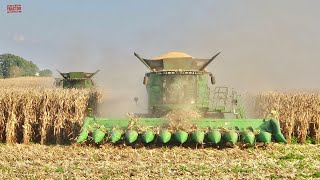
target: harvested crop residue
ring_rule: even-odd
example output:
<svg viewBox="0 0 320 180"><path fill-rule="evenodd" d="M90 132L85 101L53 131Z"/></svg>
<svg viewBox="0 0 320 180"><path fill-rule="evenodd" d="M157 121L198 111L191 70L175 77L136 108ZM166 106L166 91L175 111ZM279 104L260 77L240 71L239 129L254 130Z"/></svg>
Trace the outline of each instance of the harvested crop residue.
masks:
<svg viewBox="0 0 320 180"><path fill-rule="evenodd" d="M201 113L195 110L187 109L180 109L178 110L174 110L168 113L165 117L166 118L170 121L169 122L165 127L173 132L174 132L177 130L181 130L190 131L194 130L197 128L196 125L191 123L191 120L194 119L201 118Z"/></svg>
<svg viewBox="0 0 320 180"><path fill-rule="evenodd" d="M237 148L220 150L212 148L200 149L194 149L178 147L168 148L164 147L160 148L147 149L147 148L134 149L130 147L120 148L109 145L105 145L100 148L93 147L65 146L48 146L36 144L32 145L6 145L2 144L0 147L0 179L7 179L13 178L26 179L45 179L50 178L75 179L126 179L130 178L135 179L169 179L173 178L188 179L202 178L206 179L214 177L218 179L222 178L231 179L260 179L281 178L285 179L304 178L314 179L319 176L320 166L320 145L289 145L271 144L268 148L250 149L246 149L242 150Z"/></svg>

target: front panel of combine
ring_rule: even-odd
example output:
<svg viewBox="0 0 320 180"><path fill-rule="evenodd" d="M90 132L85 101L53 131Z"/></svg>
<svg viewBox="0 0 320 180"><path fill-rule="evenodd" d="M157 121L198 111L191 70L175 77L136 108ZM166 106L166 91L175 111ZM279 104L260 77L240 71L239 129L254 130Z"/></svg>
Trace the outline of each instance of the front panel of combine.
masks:
<svg viewBox="0 0 320 180"><path fill-rule="evenodd" d="M147 73L144 80L148 94L149 114L160 117L166 114L172 110L179 109L197 109L204 113L209 110L209 97L208 78L209 74L205 72L189 71L163 71L159 72L155 72Z"/></svg>
<svg viewBox="0 0 320 180"><path fill-rule="evenodd" d="M74 88L78 89L87 88L92 88L94 87L94 83L93 83L92 79L64 79L63 82L63 88Z"/></svg>
<svg viewBox="0 0 320 180"><path fill-rule="evenodd" d="M287 142L282 134L278 121L271 119L243 119L243 111L239 103L239 96L233 91L229 92L227 87L216 87L211 91L209 87L216 82L211 73L204 70L219 54L217 54L210 59L197 59L183 53L172 52L154 59L144 59L136 54L134 55L151 71L146 73L143 81L146 86L148 97L148 114L139 117L117 118L106 118L86 117L80 134L76 142L83 142L88 140L97 143L105 142L135 144L140 141L145 144L149 144L160 143L165 144L171 142L175 142L181 144L189 141L198 144L218 144L242 142L248 144L253 144L257 141L267 143L272 141L283 142ZM194 117L188 114L189 110L191 112L196 111L200 116ZM235 118L227 119L224 115L230 113Z"/></svg>

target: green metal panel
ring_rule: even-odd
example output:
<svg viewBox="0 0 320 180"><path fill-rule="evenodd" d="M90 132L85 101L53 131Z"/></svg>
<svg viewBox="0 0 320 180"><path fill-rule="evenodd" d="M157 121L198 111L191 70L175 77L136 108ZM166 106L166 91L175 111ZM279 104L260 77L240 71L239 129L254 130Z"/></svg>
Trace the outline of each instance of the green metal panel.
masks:
<svg viewBox="0 0 320 180"><path fill-rule="evenodd" d="M165 143L169 142L171 138L172 134L167 130L161 130L159 133L159 138L160 142Z"/></svg>
<svg viewBox="0 0 320 180"><path fill-rule="evenodd" d="M209 107L209 96L208 79L208 75L197 75L197 102L196 102L198 107Z"/></svg>
<svg viewBox="0 0 320 180"><path fill-rule="evenodd" d="M195 119L189 121L191 122L189 123L196 124L198 128L203 130L208 127L215 128L224 127L222 128L235 129L244 130L250 127L257 130L272 131L274 127L270 123L270 119L218 119L203 118L199 119ZM128 126L129 118L94 118L86 117L85 122L88 121L88 122L83 124L85 125L94 124L103 125L106 130L110 130L114 127L125 130ZM156 127L161 127L169 121L168 119L164 118L139 118L138 123L144 126L149 127L147 126Z"/></svg>
<svg viewBox="0 0 320 180"><path fill-rule="evenodd" d="M85 72L69 72L69 78L73 79L80 78L86 78L85 74L83 73Z"/></svg>
<svg viewBox="0 0 320 180"><path fill-rule="evenodd" d="M235 136L234 132L239 132L243 133L248 131L255 132L260 132L257 139L263 142L269 142L271 137L268 136L268 133L273 135L278 142L286 142L286 141L281 132L280 127L278 122L272 119L208 119L202 118L200 119L194 119L190 121L190 124L195 124L198 131L207 131L209 127L209 129L217 130L221 129L225 130L230 129L224 135L225 141L231 141L233 144L238 137ZM134 130L127 131L130 120L126 118L104 118L86 117L83 126L82 130L81 135L78 139L79 142L84 140L86 133L93 132L95 141L100 142L102 137L104 137L104 133L101 132L111 131L115 129L126 131L126 138L130 143L134 142L137 138L136 132L133 132ZM167 123L168 125L169 120L164 118L140 118L137 123L138 123L140 127L159 128L165 129ZM181 143L186 142L185 135L181 136L182 133L178 131L179 133L175 135L176 139ZM252 143L252 139L249 139L248 142ZM217 135L212 135L212 139L217 139L213 137Z"/></svg>
<svg viewBox="0 0 320 180"><path fill-rule="evenodd" d="M150 106L154 106L162 102L161 95L161 87L162 85L161 80L161 76L153 74L150 74L149 78L148 76L148 81L146 86L147 90L149 105Z"/></svg>
<svg viewBox="0 0 320 180"><path fill-rule="evenodd" d="M93 88L94 86L94 85L91 79L63 79L63 88Z"/></svg>

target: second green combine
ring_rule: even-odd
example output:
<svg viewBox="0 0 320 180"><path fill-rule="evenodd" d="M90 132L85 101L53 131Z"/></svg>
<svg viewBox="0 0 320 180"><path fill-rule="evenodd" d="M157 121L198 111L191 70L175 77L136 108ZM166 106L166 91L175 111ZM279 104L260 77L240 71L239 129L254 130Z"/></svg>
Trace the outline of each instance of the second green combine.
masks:
<svg viewBox="0 0 320 180"><path fill-rule="evenodd" d="M95 84L91 78L99 72L99 70L93 73L83 72L73 72L63 73L58 70L57 70L62 77L63 78L55 78L55 83L56 87L62 87L67 89L70 88L82 89L86 88L94 88L95 86Z"/></svg>
<svg viewBox="0 0 320 180"><path fill-rule="evenodd" d="M146 87L148 98L148 113L144 114L135 114L131 115L127 118L101 118L89 116L84 119L82 130L76 141L80 143L87 141L97 143L107 142L133 144L140 142L146 144L163 144L174 143L181 144L185 143L208 144L222 144L229 143L233 144L240 142L253 145L256 142L261 142L268 143L273 141L286 143L286 140L281 132L280 125L276 119L249 119L245 118L245 113L240 101L240 97L235 91L225 87L219 87L211 88L215 83L215 77L205 69L220 53L209 59L202 59L194 58L184 53L172 52L156 58L150 59L144 59L134 52L134 55L150 70L144 76L143 83ZM136 103L139 98L135 98Z"/></svg>

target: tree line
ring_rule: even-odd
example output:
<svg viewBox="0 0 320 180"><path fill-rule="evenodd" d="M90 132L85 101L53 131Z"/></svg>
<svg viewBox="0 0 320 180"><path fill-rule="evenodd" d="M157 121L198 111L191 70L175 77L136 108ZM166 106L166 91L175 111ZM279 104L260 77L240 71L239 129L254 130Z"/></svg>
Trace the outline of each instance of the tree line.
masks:
<svg viewBox="0 0 320 180"><path fill-rule="evenodd" d="M21 57L17 56L13 54L5 53L7 54L0 54L0 78L8 78L26 76L36 76L51 77L52 75L52 71L48 69L40 70L39 70L38 66L31 61L29 61Z"/></svg>

